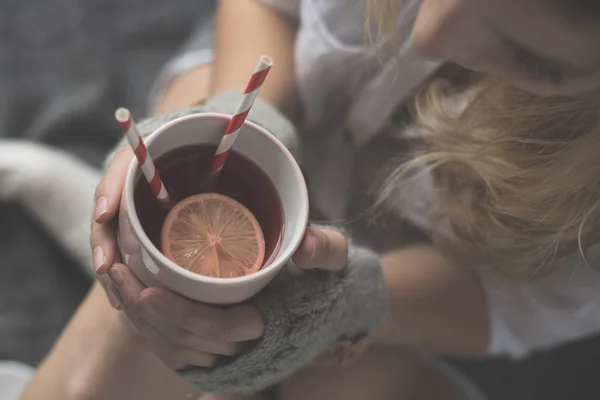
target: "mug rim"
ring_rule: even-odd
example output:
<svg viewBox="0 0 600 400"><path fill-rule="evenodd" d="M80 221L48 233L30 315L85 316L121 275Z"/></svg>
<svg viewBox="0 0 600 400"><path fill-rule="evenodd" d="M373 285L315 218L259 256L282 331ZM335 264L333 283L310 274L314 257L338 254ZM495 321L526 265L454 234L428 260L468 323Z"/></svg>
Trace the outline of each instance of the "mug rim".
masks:
<svg viewBox="0 0 600 400"><path fill-rule="evenodd" d="M300 193L300 213L299 218L303 221L300 225L304 227L300 233L296 232L292 234L291 243L284 251L280 251L272 263L251 274L233 278L220 278L204 276L190 271L180 266L165 256L151 241L142 227L139 220L134 200L134 191L135 185L133 181L139 169L139 165L136 157L134 157L128 168L124 186L123 194L129 221L133 233L147 252L171 271L185 278L204 283L223 285L230 285L261 280L271 274L271 270L280 268L286 262L290 260L302 241L308 222L309 209L308 190L301 170L297 162L288 149L272 134L262 127L251 121L245 120L244 125L253 129L270 141L280 150L291 165L293 176L299 185ZM144 141L148 148L156 138L173 126L188 120L200 120L215 119L227 121L232 117L227 114L211 112L212 113L196 113L176 118L166 123L151 133Z"/></svg>

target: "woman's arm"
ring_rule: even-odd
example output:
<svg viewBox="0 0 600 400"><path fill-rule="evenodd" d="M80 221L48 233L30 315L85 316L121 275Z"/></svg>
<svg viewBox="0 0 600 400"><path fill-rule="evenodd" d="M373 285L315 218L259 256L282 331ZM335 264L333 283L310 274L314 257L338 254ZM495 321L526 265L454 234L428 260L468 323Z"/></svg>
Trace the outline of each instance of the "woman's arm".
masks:
<svg viewBox="0 0 600 400"><path fill-rule="evenodd" d="M389 344L411 349L423 349L453 356L480 356L485 354L490 336L488 310L482 286L477 276L470 271L451 266L434 247L429 245L418 245L388 253L380 258L390 296L390 309L388 318L380 335L376 340Z"/></svg>
<svg viewBox="0 0 600 400"><path fill-rule="evenodd" d="M214 44L215 61L211 64L202 65L181 73L172 79L154 110L154 114L166 112L200 103L208 98L225 92L244 90L260 56L266 54L272 57L275 65L261 88L260 97L290 118L297 118L299 113L294 74L293 57L294 38L296 33L296 22L284 17L258 0L221 0L217 13Z"/></svg>

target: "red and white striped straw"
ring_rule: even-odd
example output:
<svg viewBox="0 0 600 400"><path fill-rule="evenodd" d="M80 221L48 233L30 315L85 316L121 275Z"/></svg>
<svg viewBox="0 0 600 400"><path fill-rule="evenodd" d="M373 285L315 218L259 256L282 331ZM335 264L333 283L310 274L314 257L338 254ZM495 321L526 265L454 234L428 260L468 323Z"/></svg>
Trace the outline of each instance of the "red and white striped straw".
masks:
<svg viewBox="0 0 600 400"><path fill-rule="evenodd" d="M267 75L273 64L271 58L267 56L262 56L259 61L232 118L230 120L223 137L219 145L211 162L210 171L211 181L214 180L219 172L223 167L227 157L239 133Z"/></svg>
<svg viewBox="0 0 600 400"><path fill-rule="evenodd" d="M169 209L174 205L174 201L167 191L165 186L160 178L153 161L150 156L134 121L129 110L125 108L119 108L115 113L115 117L134 152L140 167L149 185L152 192L163 206Z"/></svg>

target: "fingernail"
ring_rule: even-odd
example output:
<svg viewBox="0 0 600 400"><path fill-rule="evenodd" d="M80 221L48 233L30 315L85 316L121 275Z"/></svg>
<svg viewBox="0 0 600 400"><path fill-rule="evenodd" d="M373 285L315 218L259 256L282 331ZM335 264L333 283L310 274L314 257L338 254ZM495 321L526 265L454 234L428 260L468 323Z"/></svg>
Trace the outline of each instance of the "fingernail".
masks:
<svg viewBox="0 0 600 400"><path fill-rule="evenodd" d="M122 287L124 283L124 277L122 272L118 267L112 266L107 272L110 278L114 283L117 287Z"/></svg>
<svg viewBox="0 0 600 400"><path fill-rule="evenodd" d="M106 257L104 253L103 248L100 246L96 246L93 251L93 267L95 272L103 266L105 265L106 261Z"/></svg>
<svg viewBox="0 0 600 400"><path fill-rule="evenodd" d="M119 310L121 309L121 307L119 299L121 297L120 294L117 296L118 289L113 285L110 285L107 294L108 299L111 305L114 309Z"/></svg>
<svg viewBox="0 0 600 400"><path fill-rule="evenodd" d="M97 199L96 202L95 207L94 218L97 222L108 210L108 200L106 197L102 196Z"/></svg>

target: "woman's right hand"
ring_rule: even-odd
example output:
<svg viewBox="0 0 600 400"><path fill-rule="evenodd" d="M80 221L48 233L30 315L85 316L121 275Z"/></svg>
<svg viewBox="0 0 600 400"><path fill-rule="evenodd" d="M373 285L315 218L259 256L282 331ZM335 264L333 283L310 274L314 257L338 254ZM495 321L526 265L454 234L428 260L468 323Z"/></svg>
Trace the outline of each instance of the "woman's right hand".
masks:
<svg viewBox="0 0 600 400"><path fill-rule="evenodd" d="M117 236L119 208L127 170L133 158L133 152L129 146L122 146L117 151L96 190L90 242L93 250L93 266L98 280L102 285L113 308L123 310L138 332L165 364L174 369L181 368L189 364L205 367L213 366L222 356L235 356L244 350L246 343L262 336L263 328L262 317L254 307L244 305L224 311L208 306L204 306L183 298L167 290L150 290L144 287L125 265L118 264L119 260ZM157 301L168 306L172 306L169 316L173 318L180 316L180 325L173 323L165 323L165 318L161 318L161 310L156 308ZM142 290L146 294L144 298L148 304L140 302ZM194 318L188 318L188 309L194 310ZM231 330L221 329L224 325L232 326ZM201 333L198 337L193 334L197 331ZM225 324L233 319L237 322ZM190 324L192 320L199 323Z"/></svg>
<svg viewBox="0 0 600 400"><path fill-rule="evenodd" d="M105 277L107 271L118 259L117 228L118 228L117 219L127 170L133 158L133 152L129 145L118 148L95 192L95 200L94 213L92 217L90 242L93 256L93 267L98 279L104 288L111 304L115 308L119 308L119 301L108 288L108 281Z"/></svg>

